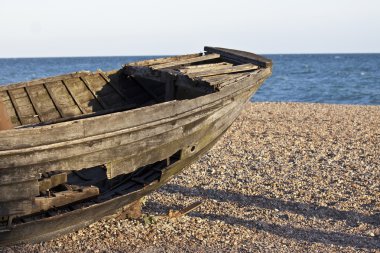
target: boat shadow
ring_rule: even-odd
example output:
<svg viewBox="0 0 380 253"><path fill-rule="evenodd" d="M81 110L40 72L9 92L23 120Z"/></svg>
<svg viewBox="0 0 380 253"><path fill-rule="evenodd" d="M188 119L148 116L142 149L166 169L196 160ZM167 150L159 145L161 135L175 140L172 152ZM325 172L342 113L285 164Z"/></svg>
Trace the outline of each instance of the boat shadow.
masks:
<svg viewBox="0 0 380 253"><path fill-rule="evenodd" d="M358 226L359 223L366 223L376 226L380 226L380 213L373 215L367 215L353 211L342 211L329 207L319 206L315 204L304 203L264 197L265 196L253 196L219 190L209 189L205 189L201 187L194 187L190 188L173 184L168 184L160 190L166 193L179 193L189 197L200 197L220 201L234 202L240 206L250 206L279 211L285 211L304 216L306 218L314 218L339 221L345 221L348 226ZM380 249L380 238L348 233L321 230L319 229L294 227L290 225L280 225L252 219L245 219L224 214L210 214L194 211L188 214L193 217L198 217L214 221L219 220L231 225L237 225L246 227L250 229L260 230L286 238L315 243L319 243L347 247L370 249ZM181 206L165 206L155 202L150 202L148 205L149 209L156 212L166 212L170 209L179 209Z"/></svg>

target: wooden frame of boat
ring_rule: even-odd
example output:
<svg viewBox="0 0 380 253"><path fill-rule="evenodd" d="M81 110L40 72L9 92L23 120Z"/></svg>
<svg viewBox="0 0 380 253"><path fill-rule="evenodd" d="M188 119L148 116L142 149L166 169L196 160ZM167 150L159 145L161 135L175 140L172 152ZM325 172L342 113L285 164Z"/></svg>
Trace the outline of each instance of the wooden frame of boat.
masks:
<svg viewBox="0 0 380 253"><path fill-rule="evenodd" d="M4 105L14 128L0 131L0 245L45 240L78 229L115 212L120 208L135 201L159 187L209 149L234 121L244 105L272 71L272 61L254 54L230 49L205 47L205 53L162 58L130 63L115 71L80 72L0 87L0 100Z"/></svg>

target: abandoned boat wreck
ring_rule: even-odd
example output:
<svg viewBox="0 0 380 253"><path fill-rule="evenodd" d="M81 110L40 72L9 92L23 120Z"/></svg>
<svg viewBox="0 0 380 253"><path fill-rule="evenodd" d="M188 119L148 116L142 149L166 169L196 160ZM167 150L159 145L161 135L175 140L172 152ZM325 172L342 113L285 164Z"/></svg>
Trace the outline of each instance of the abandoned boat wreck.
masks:
<svg viewBox="0 0 380 253"><path fill-rule="evenodd" d="M223 48L205 47L204 53L162 58L130 63L115 71L80 72L15 84L0 87L0 143L0 245L48 240L56 236L76 230L106 216L152 192L211 148L237 117L243 106L271 73L272 65L270 60L251 53Z"/></svg>

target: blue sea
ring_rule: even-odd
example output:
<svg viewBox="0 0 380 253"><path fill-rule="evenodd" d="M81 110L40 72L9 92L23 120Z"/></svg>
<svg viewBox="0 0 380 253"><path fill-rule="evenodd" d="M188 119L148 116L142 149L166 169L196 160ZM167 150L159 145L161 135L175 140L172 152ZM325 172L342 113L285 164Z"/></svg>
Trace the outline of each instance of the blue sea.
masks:
<svg viewBox="0 0 380 253"><path fill-rule="evenodd" d="M254 96L253 101L283 101L351 104L380 105L380 54L300 54L298 55L266 55L274 61L273 74ZM122 57L73 57L51 58L22 58L0 59L0 85L73 72L80 70L89 70L94 71L98 69L109 70L118 68L122 65L129 62L152 58L157 56L124 56Z"/></svg>

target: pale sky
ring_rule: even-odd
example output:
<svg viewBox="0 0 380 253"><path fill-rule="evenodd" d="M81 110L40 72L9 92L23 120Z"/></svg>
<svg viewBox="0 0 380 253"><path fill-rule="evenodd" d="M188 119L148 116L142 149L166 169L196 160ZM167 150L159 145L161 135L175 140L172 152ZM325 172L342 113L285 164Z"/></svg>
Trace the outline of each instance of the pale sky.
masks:
<svg viewBox="0 0 380 253"><path fill-rule="evenodd" d="M0 0L0 58L11 57L89 56L144 55L162 55L201 52L204 45L227 47L264 54L281 53L341 53L380 52L380 0L374 0L244 0L220 1L196 0L184 1L176 0L135 0L131 1L111 0L64 0L60 1L44 0Z"/></svg>

